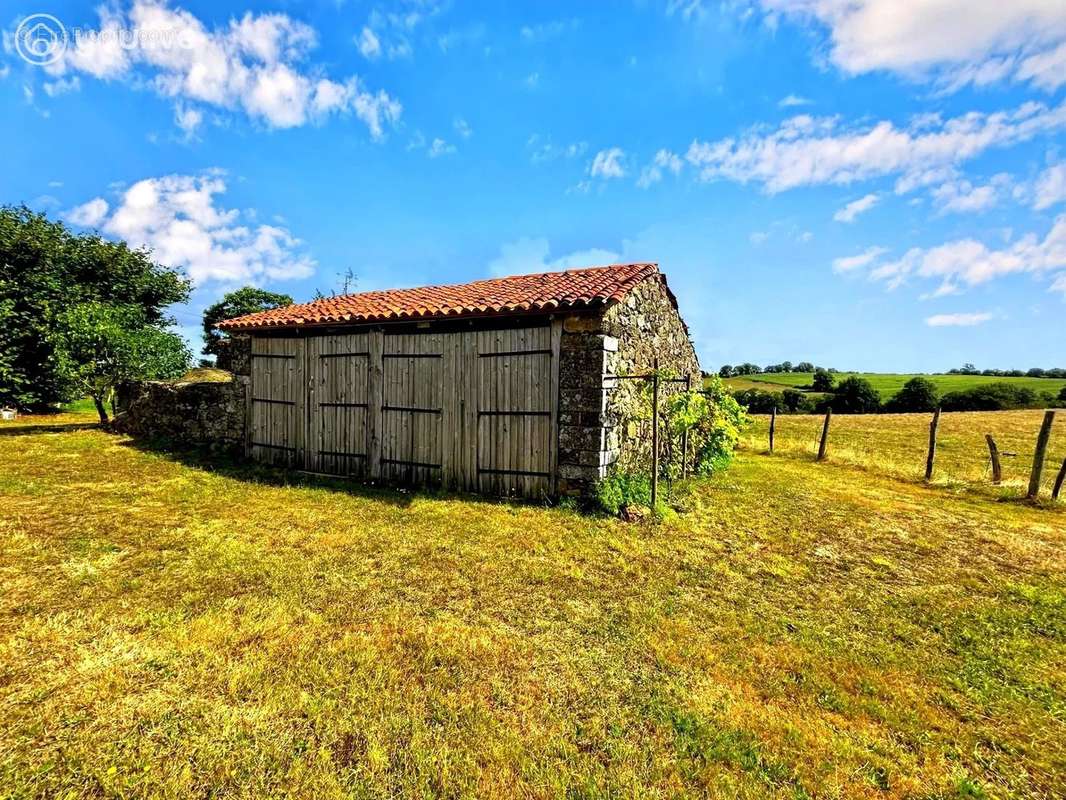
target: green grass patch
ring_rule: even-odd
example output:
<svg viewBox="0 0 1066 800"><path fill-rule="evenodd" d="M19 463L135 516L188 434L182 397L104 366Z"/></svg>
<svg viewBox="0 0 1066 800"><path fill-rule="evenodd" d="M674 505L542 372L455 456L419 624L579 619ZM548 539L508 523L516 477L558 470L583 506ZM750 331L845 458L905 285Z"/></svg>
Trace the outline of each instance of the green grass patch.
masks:
<svg viewBox="0 0 1066 800"><path fill-rule="evenodd" d="M941 394L992 384L1001 383L1029 388L1039 393L1050 392L1056 396L1066 384L1066 379L1050 378L1006 377L967 375L928 374L922 375L933 382ZM809 389L813 380L813 373L795 373L762 373L725 379L725 385L735 389L759 388L768 391L781 391L786 388ZM838 383L849 377L859 377L868 381L881 395L882 403L898 392L906 382L918 374L859 373L834 373L834 382Z"/></svg>

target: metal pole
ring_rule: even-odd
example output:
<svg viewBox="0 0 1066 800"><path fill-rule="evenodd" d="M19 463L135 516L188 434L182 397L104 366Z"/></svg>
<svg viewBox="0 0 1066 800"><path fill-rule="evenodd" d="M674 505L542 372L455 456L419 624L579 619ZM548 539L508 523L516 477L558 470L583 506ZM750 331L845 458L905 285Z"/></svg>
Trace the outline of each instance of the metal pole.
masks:
<svg viewBox="0 0 1066 800"><path fill-rule="evenodd" d="M683 479L687 479L688 465L689 433L687 424L682 433L682 475ZM691 374L686 376L686 394L691 390Z"/></svg>
<svg viewBox="0 0 1066 800"><path fill-rule="evenodd" d="M658 483L658 421L659 377L658 371L659 367L658 357L654 361L654 373L652 377L653 384L652 413L652 464L651 487L651 507L653 512L657 505Z"/></svg>

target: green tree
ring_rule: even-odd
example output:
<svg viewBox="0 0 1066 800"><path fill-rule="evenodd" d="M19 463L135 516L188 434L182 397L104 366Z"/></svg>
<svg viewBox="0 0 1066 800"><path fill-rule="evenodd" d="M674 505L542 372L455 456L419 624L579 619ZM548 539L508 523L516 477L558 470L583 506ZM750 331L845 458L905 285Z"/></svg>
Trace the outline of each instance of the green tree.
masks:
<svg viewBox="0 0 1066 800"><path fill-rule="evenodd" d="M289 295L271 292L251 286L247 286L226 294L221 300L205 309L203 317L204 354L218 356L221 348L220 344L227 335L216 327L219 322L248 314L291 305L294 301Z"/></svg>
<svg viewBox="0 0 1066 800"><path fill-rule="evenodd" d="M880 395L866 379L855 377L849 377L842 381L836 388L832 397L828 399L827 405L836 413L849 414L856 414L875 413L880 410Z"/></svg>
<svg viewBox="0 0 1066 800"><path fill-rule="evenodd" d="M92 398L102 423L108 423L107 406L113 403L114 391L120 383L137 380L167 379L179 376L189 367L190 353L180 337L163 329L160 325L148 323L144 311L136 306L118 306L92 301L75 305L59 316L56 335L58 359L65 378L81 392Z"/></svg>
<svg viewBox="0 0 1066 800"><path fill-rule="evenodd" d="M1058 401L1066 407L1066 385L1060 391L1058 397Z"/></svg>
<svg viewBox="0 0 1066 800"><path fill-rule="evenodd" d="M834 391L834 380L832 375L825 369L820 368L814 371L812 382L812 391L828 393Z"/></svg>
<svg viewBox="0 0 1066 800"><path fill-rule="evenodd" d="M899 392L889 400L886 406L886 410L897 413L922 412L934 411L937 407L938 401L938 392L935 384L927 378L921 376L917 376L907 381Z"/></svg>
<svg viewBox="0 0 1066 800"><path fill-rule="evenodd" d="M71 381L71 371L60 363L59 317L80 303L97 302L138 308L146 325L163 326L166 306L188 299L190 283L175 270L154 263L146 250L136 250L121 242L110 242L95 235L74 235L63 225L24 207L0 207L0 403L31 409L46 407L74 398L79 387Z"/></svg>

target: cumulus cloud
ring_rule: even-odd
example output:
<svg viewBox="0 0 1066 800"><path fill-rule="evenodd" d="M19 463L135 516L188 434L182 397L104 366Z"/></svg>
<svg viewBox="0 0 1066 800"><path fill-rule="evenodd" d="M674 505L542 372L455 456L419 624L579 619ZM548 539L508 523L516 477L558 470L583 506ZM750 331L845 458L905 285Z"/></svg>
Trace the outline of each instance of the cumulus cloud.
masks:
<svg viewBox="0 0 1066 800"><path fill-rule="evenodd" d="M1060 215L1044 238L1030 234L1001 249L992 249L983 243L970 238L956 240L931 248L912 248L900 259L877 266L869 273L872 279L884 282L892 289L912 279L940 281L937 294L953 294L961 285L976 286L1004 276L1019 274L1045 275L1054 273L1052 289L1062 286L1066 268L1066 215Z"/></svg>
<svg viewBox="0 0 1066 800"><path fill-rule="evenodd" d="M99 227L105 218L109 209L109 203L102 198L96 198L70 210L63 215L66 220L81 227L94 228Z"/></svg>
<svg viewBox="0 0 1066 800"><path fill-rule="evenodd" d="M361 54L366 58L370 60L376 60L381 54L381 46L380 41L372 29L366 26L364 26L361 32L355 39L358 48Z"/></svg>
<svg viewBox="0 0 1066 800"><path fill-rule="evenodd" d="M879 200L879 195L871 193L849 203L835 213L833 219L838 222L851 223L861 214L875 206Z"/></svg>
<svg viewBox="0 0 1066 800"><path fill-rule="evenodd" d="M597 248L575 251L554 259L550 258L550 247L548 239L523 237L515 241L502 245L499 254L488 266L489 273L496 277L509 275L548 272L581 267L605 265L620 261L620 255L613 251Z"/></svg>
<svg viewBox="0 0 1066 800"><path fill-rule="evenodd" d="M949 181L932 190L932 197L940 209L945 212L970 213L983 211L995 206L998 201L1000 193L1010 186L1010 175L1000 174L993 177L988 184L976 185L965 179Z"/></svg>
<svg viewBox="0 0 1066 800"><path fill-rule="evenodd" d="M584 155L588 148L587 142L582 141L561 145L554 144L550 138L537 134L532 134L527 141L526 145L530 155L531 162L535 164L545 163L561 159L572 159Z"/></svg>
<svg viewBox="0 0 1066 800"><path fill-rule="evenodd" d="M1030 101L1013 110L992 113L972 112L945 121L926 117L914 119L904 128L886 120L867 127L843 127L837 118L815 118L804 114L785 121L775 130L754 129L740 137L708 142L696 140L690 145L686 157L704 181L724 179L743 183L757 182L772 194L804 185L843 184L889 175L900 175L910 189L940 177L956 165L993 148L1011 145L1066 128L1066 102L1053 107Z"/></svg>
<svg viewBox="0 0 1066 800"><path fill-rule="evenodd" d="M604 179L621 178L626 175L624 163L625 156L622 148L614 147L596 152L588 171L591 177L599 177Z"/></svg>
<svg viewBox="0 0 1066 800"><path fill-rule="evenodd" d="M849 75L881 70L893 71L915 80L933 80L950 91L969 84L980 86L1008 79L1027 82L1051 92L1066 82L1066 19L1061 0L906 0L760 0L773 23L783 17L810 23L829 32L829 61Z"/></svg>
<svg viewBox="0 0 1066 800"><path fill-rule="evenodd" d="M664 170L676 175L680 173L683 166L682 158L670 151L665 149L660 149L656 154L652 162L642 170L637 182L638 187L647 188L662 180Z"/></svg>
<svg viewBox="0 0 1066 800"><path fill-rule="evenodd" d="M148 87L176 104L178 122L191 122L204 106L246 115L250 119L271 128L286 128L321 122L330 116L352 114L366 125L374 139L383 138L386 127L397 122L403 110L399 102L383 91L371 92L356 75L338 81L326 76L321 69L305 64L309 53L318 44L314 29L282 13L246 14L212 30L193 14L181 8L171 8L166 0L134 0L127 10L102 5L98 11L100 26L74 37L62 59L49 67L54 77L71 72Z"/></svg>
<svg viewBox="0 0 1066 800"><path fill-rule="evenodd" d="M289 279L305 277L314 272L315 262L301 250L301 242L280 225L254 224L253 214L222 208L216 200L227 188L223 174L219 170L200 175L172 175L138 181L122 192L114 208L104 198L96 198L69 211L65 217L75 224L98 228L105 233L128 242L131 246L151 248L155 261L183 270L197 285L212 281L228 284L267 279Z"/></svg>
<svg viewBox="0 0 1066 800"><path fill-rule="evenodd" d="M812 101L807 98L793 94L789 94L778 102L778 106L782 108L787 108L803 106L811 104Z"/></svg>
<svg viewBox="0 0 1066 800"><path fill-rule="evenodd" d="M983 312L976 312L972 313L955 313L934 315L926 318L925 322L927 326L934 327L970 327L982 324L994 318L993 313Z"/></svg>
<svg viewBox="0 0 1066 800"><path fill-rule="evenodd" d="M1045 170L1037 179L1035 184L1033 208L1037 210L1042 210L1066 201L1066 161L1052 166Z"/></svg>
<svg viewBox="0 0 1066 800"><path fill-rule="evenodd" d="M879 246L874 246L861 253L853 256L836 258L832 263L833 271L839 273L845 273L864 268L870 265L883 255L888 252L887 248Z"/></svg>
<svg viewBox="0 0 1066 800"><path fill-rule="evenodd" d="M430 158L436 158L445 155L456 153L456 147L448 143L444 140L440 138L434 138L427 150L427 153Z"/></svg>

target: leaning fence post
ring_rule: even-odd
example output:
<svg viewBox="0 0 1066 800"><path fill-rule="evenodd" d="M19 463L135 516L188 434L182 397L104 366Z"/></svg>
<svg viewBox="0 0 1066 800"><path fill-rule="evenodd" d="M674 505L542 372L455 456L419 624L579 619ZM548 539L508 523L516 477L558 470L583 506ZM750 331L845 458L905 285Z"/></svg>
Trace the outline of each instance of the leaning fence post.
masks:
<svg viewBox="0 0 1066 800"><path fill-rule="evenodd" d="M1047 448L1056 411L1046 410L1043 421L1038 437L1027 495L1028 499L1034 499L1038 496L1040 487Z"/></svg>
<svg viewBox="0 0 1066 800"><path fill-rule="evenodd" d="M941 412L939 406L935 412L930 425L928 452L927 457L925 473L925 479L927 482L931 480L933 475L937 442L937 436Z"/></svg>
<svg viewBox="0 0 1066 800"><path fill-rule="evenodd" d="M688 460L688 456L689 432L687 424L682 433L682 478L687 480ZM686 376L685 387L686 394L691 391L691 385L692 377L690 373Z"/></svg>
<svg viewBox="0 0 1066 800"><path fill-rule="evenodd" d="M772 410L769 427L769 450L772 454L774 450L775 428L776 422L777 407L775 405Z"/></svg>
<svg viewBox="0 0 1066 800"><path fill-rule="evenodd" d="M998 448L991 434L986 434L986 440L989 449L992 469L992 481L994 485L1000 484L1002 480L1002 471Z"/></svg>
<svg viewBox="0 0 1066 800"><path fill-rule="evenodd" d="M658 411L659 389L659 365L658 358L655 358L653 367L654 371L652 378L653 385L652 400L652 468L651 483L651 506L653 513L657 505L658 483L658 436L659 416Z"/></svg>
<svg viewBox="0 0 1066 800"><path fill-rule="evenodd" d="M829 408L826 413L821 436L817 458L818 462L824 460L826 454L828 434L830 426L832 412Z"/></svg>
<svg viewBox="0 0 1066 800"><path fill-rule="evenodd" d="M1065 458L1059 471L1053 487L1052 499L1057 501L1064 483L1066 480L1066 460Z"/></svg>

